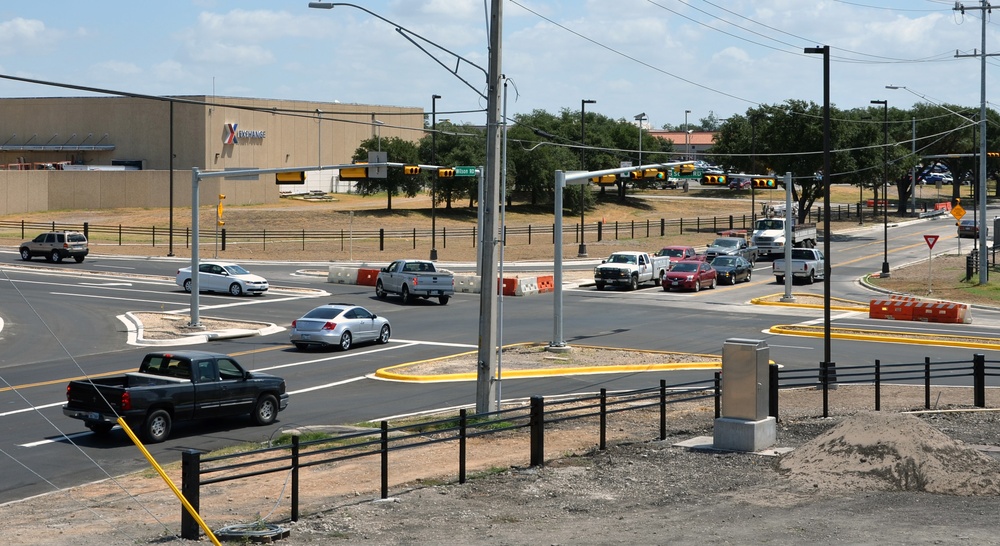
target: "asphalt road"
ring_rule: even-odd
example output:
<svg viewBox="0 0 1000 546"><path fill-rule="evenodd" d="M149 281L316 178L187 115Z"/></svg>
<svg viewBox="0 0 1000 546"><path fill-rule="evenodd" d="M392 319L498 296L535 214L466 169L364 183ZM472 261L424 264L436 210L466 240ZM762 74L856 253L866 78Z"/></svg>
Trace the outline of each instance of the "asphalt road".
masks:
<svg viewBox="0 0 1000 546"><path fill-rule="evenodd" d="M128 311L187 311L192 298L173 283L173 274L184 260L91 256L82 264L53 265L35 261L26 269L12 250L0 252L0 443L0 456L8 459L0 476L0 503L147 467L146 462L120 431L101 439L61 413L66 382L75 377L133 370L149 347L128 344L125 323L116 317ZM331 301L353 301L391 319L394 337L388 345L362 345L345 352L297 352L287 342L287 333L210 342L189 347L232 354L248 368L284 376L292 396L290 405L274 427L251 427L248 420L178 424L169 441L149 447L161 463L175 462L186 449L210 450L245 441L262 441L290 426L351 423L443 408L475 405L474 382L415 384L376 380L370 375L381 367L476 350L479 318L479 295L458 293L446 307L431 301L403 307L397 299L377 300L371 287L329 284L312 272L330 265L254 262L252 269L270 279L274 289L264 297L239 298L208 294L200 295L200 316L271 322L284 327L310 308ZM821 310L748 305L750 298L782 292L783 287L774 282L768 262L759 262L752 282L695 293L665 292L652 286L633 292L576 287L564 290L563 332L568 343L720 355L724 340L736 337L766 340L772 360L789 367L815 367L823 355L823 339L777 336L765 332L772 324L821 323ZM864 301L872 296L856 279L881 267L883 246L882 225L835 236L832 296ZM582 375L502 381L503 400L532 396L650 387L658 384L664 373ZM832 346L833 361L841 365L873 361L902 362L971 358L972 353L992 351L837 340ZM553 295L545 294L522 298L503 298L503 343L554 341ZM896 266L928 256L922 234L942 234L934 252L955 251L954 224L946 220L904 224L889 230L890 263ZM993 337L1000 335L1000 313L977 309L973 325L888 324L869 320L865 314L833 312L836 326L947 330ZM704 377L707 372L670 372L666 379L671 383ZM568 261L566 269L589 271L596 260ZM822 293L822 283L795 287L796 292ZM530 270L548 265L531 263L506 268ZM469 270L470 264L441 264L450 269Z"/></svg>

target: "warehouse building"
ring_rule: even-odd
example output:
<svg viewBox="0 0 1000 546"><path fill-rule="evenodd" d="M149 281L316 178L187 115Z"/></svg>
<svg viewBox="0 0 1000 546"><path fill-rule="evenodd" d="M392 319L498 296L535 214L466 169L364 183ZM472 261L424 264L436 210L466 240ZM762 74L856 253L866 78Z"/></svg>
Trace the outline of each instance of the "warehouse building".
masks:
<svg viewBox="0 0 1000 546"><path fill-rule="evenodd" d="M191 168L203 170L265 169L303 167L308 171L305 186L277 185L272 175L253 180L208 179L199 185L203 197L226 193L229 205L275 203L283 192L310 190L326 192L348 192L351 186L338 178L336 170L309 170L309 166L346 164L364 139L397 137L415 141L423 136L424 111L419 108L205 96L147 97L0 98L0 215L49 210L168 206L172 188L174 205L191 206Z"/></svg>

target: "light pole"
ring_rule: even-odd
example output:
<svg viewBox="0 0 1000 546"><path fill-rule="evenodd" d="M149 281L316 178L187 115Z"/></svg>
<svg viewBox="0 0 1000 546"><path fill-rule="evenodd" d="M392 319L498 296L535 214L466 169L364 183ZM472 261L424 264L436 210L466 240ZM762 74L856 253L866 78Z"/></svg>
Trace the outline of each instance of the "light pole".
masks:
<svg viewBox="0 0 1000 546"><path fill-rule="evenodd" d="M814 47L804 48L804 54L821 54L823 58L823 91L824 95L823 116L823 145L824 229L823 247L824 261L824 360L821 364L823 371L822 381L824 389L823 400L823 411L824 417L828 416L828 384L835 379L835 363L831 362L831 277L832 273L830 249L831 237L830 226L831 222L830 207L831 135L830 114L830 47L827 45Z"/></svg>
<svg viewBox="0 0 1000 546"><path fill-rule="evenodd" d="M642 163L642 124L646 117L645 112L638 114L633 118L638 122L639 134L639 166L641 169Z"/></svg>
<svg viewBox="0 0 1000 546"><path fill-rule="evenodd" d="M890 278L890 271L887 256L887 218L888 202L887 197L888 175L888 136L887 113L887 100L871 100L870 104L879 104L883 106L884 113L883 120L884 137L883 156L884 163L883 178L883 221L884 243L884 256L881 273L881 278Z"/></svg>
<svg viewBox="0 0 1000 546"><path fill-rule="evenodd" d="M690 159L690 136L691 132L688 126L688 115L692 112L689 110L685 110L685 120L684 124L685 136L685 149L684 151L685 155L685 159Z"/></svg>
<svg viewBox="0 0 1000 546"><path fill-rule="evenodd" d="M587 184L581 184L580 207L581 222L580 223L580 244L578 250L578 257L588 257L587 249L584 238L585 232L585 212ZM586 149L585 134L585 104L593 104L598 101L590 99L581 99L581 167L585 172L587 169L585 158Z"/></svg>
<svg viewBox="0 0 1000 546"><path fill-rule="evenodd" d="M377 120L372 120L373 125L375 125L377 129L377 143L378 149L377 151L381 152L381 128L384 124L384 122Z"/></svg>
<svg viewBox="0 0 1000 546"><path fill-rule="evenodd" d="M432 233L432 247L430 253L430 260L435 262L438 258L438 253L436 247L436 182L437 176L432 176ZM432 96L432 139L431 164L436 166L436 100L442 97L434 93Z"/></svg>

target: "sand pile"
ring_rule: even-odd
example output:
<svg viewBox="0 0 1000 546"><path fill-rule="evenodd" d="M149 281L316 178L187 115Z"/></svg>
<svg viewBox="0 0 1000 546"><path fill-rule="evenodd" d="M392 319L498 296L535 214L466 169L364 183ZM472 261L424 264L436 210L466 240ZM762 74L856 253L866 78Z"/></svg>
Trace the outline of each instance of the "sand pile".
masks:
<svg viewBox="0 0 1000 546"><path fill-rule="evenodd" d="M874 412L855 415L786 455L779 462L779 467L793 478L806 481L815 487L826 489L921 491L967 496L1000 494L1000 462L954 440L912 415Z"/></svg>

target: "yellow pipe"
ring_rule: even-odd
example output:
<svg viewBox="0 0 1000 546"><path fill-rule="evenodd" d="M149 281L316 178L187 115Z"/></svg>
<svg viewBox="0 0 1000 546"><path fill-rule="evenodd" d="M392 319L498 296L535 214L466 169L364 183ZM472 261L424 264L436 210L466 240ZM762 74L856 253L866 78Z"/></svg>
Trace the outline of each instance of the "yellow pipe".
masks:
<svg viewBox="0 0 1000 546"><path fill-rule="evenodd" d="M170 479L162 468L155 460L126 423L123 417L119 417L117 422L130 438L173 492L180 500L187 511L195 518L199 525L215 546L221 546L220 542L197 512L184 497L182 493Z"/></svg>

